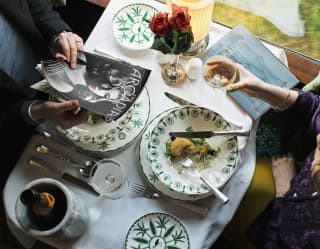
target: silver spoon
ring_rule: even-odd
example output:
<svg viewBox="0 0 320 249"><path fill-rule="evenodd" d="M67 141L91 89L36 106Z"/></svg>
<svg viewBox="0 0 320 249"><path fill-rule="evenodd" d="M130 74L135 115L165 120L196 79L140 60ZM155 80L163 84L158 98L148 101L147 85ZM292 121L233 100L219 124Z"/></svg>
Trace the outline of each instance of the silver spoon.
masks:
<svg viewBox="0 0 320 249"><path fill-rule="evenodd" d="M96 161L92 160L88 160L83 162L76 162L64 155L57 152L52 151L47 147L43 145L36 147L36 151L40 153L49 155L63 161L69 162L73 164L79 165L79 171L81 175L81 176L88 177L92 177L94 174L97 168L97 166Z"/></svg>
<svg viewBox="0 0 320 249"><path fill-rule="evenodd" d="M215 186L203 175L196 169L194 165L192 160L190 158L186 158L180 162L182 166L192 169L199 177L212 191L214 195L220 199L223 203L224 204L228 202L229 200L230 199Z"/></svg>

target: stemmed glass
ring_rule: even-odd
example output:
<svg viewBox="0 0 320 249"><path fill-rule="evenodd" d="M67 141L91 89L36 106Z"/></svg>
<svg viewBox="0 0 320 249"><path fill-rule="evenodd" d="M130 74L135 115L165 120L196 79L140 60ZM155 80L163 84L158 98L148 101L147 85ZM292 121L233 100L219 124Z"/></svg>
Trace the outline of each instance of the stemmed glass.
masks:
<svg viewBox="0 0 320 249"><path fill-rule="evenodd" d="M203 68L203 71L204 77L209 85L215 89L221 90L225 95L226 92L226 87L228 84L232 84L238 81L239 81L239 72L232 60L226 57L220 55L216 55L208 59L205 64Z"/></svg>
<svg viewBox="0 0 320 249"><path fill-rule="evenodd" d="M118 199L124 196L128 188L128 180L126 172L122 165L118 162L114 160L110 159L103 159L97 162L97 169L92 179L92 185L96 191L107 198L112 199Z"/></svg>

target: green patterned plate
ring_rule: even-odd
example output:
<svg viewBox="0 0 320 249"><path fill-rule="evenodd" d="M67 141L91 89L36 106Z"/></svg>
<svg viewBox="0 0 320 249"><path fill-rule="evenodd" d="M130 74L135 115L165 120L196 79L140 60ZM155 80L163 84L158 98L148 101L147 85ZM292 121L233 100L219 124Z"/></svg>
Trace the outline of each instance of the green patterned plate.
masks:
<svg viewBox="0 0 320 249"><path fill-rule="evenodd" d="M166 115L156 124L151 133L151 137L148 146L148 159L152 170L163 184L167 185L172 190L192 195L209 193L209 189L203 183L196 174L189 170L185 170L182 172L176 169L180 166L172 163L166 154L166 141L170 138L169 131L179 131L192 130L194 131L209 130L219 131L232 129L230 125L223 117L213 111L200 107L187 106L172 111ZM217 187L222 187L231 176L236 168L236 163L238 152L237 137L231 136L217 136L206 139L206 142L213 147L221 149L216 158L210 160L208 167L202 170L202 173L206 175L209 180Z"/></svg>
<svg viewBox="0 0 320 249"><path fill-rule="evenodd" d="M153 42L154 38L153 32L149 29L149 22L152 18L152 17L159 11L150 5L139 3L128 5L119 10L113 18L112 23L112 32L115 39L119 45L127 49L136 51L148 49L150 48Z"/></svg>
<svg viewBox="0 0 320 249"><path fill-rule="evenodd" d="M175 108L167 110L159 114L149 123L142 136L139 148L139 157L141 170L145 178L150 183L152 187L163 195L170 198L178 200L189 201L194 201L205 198L211 195L211 192L203 194L189 195L179 192L174 191L160 181L157 175L152 171L149 159L148 158L148 144L151 138L151 134L153 129L158 122L168 113L175 109L180 108L175 106Z"/></svg>
<svg viewBox="0 0 320 249"><path fill-rule="evenodd" d="M190 249L190 243L188 234L184 226L178 219L171 215L164 213L150 213L143 216L136 220L130 228L127 234L125 244L125 249L137 249L141 248L152 249Z"/></svg>
<svg viewBox="0 0 320 249"><path fill-rule="evenodd" d="M138 136L144 129L148 121L150 108L150 101L148 92L146 88L145 88L132 106L119 120L109 123L103 122L93 125L85 123L75 126L67 130L57 129L76 145L82 149L94 152L110 152L119 149L128 144Z"/></svg>

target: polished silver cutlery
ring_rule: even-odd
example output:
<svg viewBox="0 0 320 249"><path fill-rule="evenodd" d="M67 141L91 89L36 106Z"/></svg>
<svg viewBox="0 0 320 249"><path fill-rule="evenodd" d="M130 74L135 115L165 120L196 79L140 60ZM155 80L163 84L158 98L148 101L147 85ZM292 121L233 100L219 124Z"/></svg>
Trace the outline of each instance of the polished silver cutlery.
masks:
<svg viewBox="0 0 320 249"><path fill-rule="evenodd" d="M99 196L100 194L88 183L68 173L57 169L47 165L43 162L42 163L39 159L31 158L28 162L30 166L36 167L43 170L46 170L65 180L78 186L86 190L92 194L96 195L94 196Z"/></svg>
<svg viewBox="0 0 320 249"><path fill-rule="evenodd" d="M36 152L43 154L46 154L57 159L62 160L60 161L65 161L77 166L79 169L80 174L85 177L92 177L94 174L97 168L97 166L96 161L92 160L88 160L83 162L78 162L71 159L71 158L60 153L55 151L53 151L46 146L44 145L40 145L36 147Z"/></svg>
<svg viewBox="0 0 320 249"><path fill-rule="evenodd" d="M195 138L209 138L215 136L248 136L250 135L250 131L248 130L230 130L228 131L179 131L169 132L169 135L172 137Z"/></svg>
<svg viewBox="0 0 320 249"><path fill-rule="evenodd" d="M227 203L229 200L229 198L215 186L207 179L207 177L200 173L196 168L193 162L190 158L186 158L180 162L182 166L183 166L192 170L207 186L212 190L213 194L223 202L223 204Z"/></svg>
<svg viewBox="0 0 320 249"><path fill-rule="evenodd" d="M174 204L194 212L201 215L202 216L206 216L208 212L209 209L206 207L199 206L193 203L186 202L184 201L176 200L165 197L164 197L155 191L148 187L138 183L132 183L130 189L134 192L141 196L146 198L157 199L163 198L170 203Z"/></svg>

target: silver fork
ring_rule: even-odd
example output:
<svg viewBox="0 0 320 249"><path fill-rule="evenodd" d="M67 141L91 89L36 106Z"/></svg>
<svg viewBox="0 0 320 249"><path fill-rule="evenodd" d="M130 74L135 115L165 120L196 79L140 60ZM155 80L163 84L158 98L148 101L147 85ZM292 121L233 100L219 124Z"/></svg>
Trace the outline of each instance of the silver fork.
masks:
<svg viewBox="0 0 320 249"><path fill-rule="evenodd" d="M207 177L199 172L195 167L193 161L189 158L187 157L180 162L183 167L189 168L194 172L195 172L198 177L211 189L213 194L220 199L223 203L224 204L228 202L229 200L229 198L221 191L207 179Z"/></svg>
<svg viewBox="0 0 320 249"><path fill-rule="evenodd" d="M130 189L137 194L143 197L147 198L156 199L163 198L169 202L170 203L183 207L187 209L203 216L206 216L208 212L208 208L200 206L190 203L176 200L165 197L162 196L150 188L138 183L132 183Z"/></svg>

